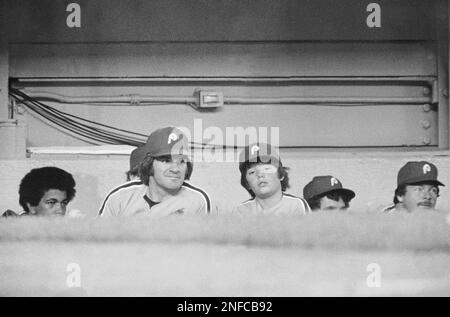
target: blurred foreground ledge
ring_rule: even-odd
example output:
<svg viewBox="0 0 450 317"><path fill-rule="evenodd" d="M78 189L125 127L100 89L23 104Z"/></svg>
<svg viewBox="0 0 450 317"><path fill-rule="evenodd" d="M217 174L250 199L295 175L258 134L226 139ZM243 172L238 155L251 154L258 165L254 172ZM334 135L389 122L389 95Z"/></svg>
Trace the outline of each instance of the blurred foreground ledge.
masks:
<svg viewBox="0 0 450 317"><path fill-rule="evenodd" d="M9 218L0 220L0 243L12 241L37 241L90 242L100 243L113 242L137 242L183 244L190 243L242 245L252 247L301 248L310 249L314 248L352 250L399 250L422 251L439 251L450 252L450 213L437 211L411 214L377 214L365 213L319 214L315 213L300 217L283 217L269 216L247 217L229 215L203 217L175 216L152 221L144 217L126 218L40 218L33 217Z"/></svg>
<svg viewBox="0 0 450 317"><path fill-rule="evenodd" d="M0 220L0 296L180 296L234 297L315 296L450 296L450 226L446 214L437 212L420 214L312 214L301 217L172 217L149 221L144 218L118 218L110 219L88 218L8 218Z"/></svg>

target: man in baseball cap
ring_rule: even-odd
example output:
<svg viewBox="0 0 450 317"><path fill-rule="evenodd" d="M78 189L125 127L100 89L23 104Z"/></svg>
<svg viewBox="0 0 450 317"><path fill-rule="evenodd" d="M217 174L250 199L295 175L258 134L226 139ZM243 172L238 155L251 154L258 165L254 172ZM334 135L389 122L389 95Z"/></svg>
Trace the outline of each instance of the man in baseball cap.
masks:
<svg viewBox="0 0 450 317"><path fill-rule="evenodd" d="M146 143L137 150L143 158L139 165L139 171L140 181L128 182L113 189L106 197L99 211L100 216L125 216L140 215L157 218L173 214L198 214L202 215L210 213L211 203L208 195L202 190L186 182L191 176L193 169L189 148L189 143L185 134L179 129L172 127L166 127L157 130L150 134Z"/></svg>
<svg viewBox="0 0 450 317"><path fill-rule="evenodd" d="M343 211L349 208L349 203L355 196L355 192L349 189L343 187L341 182L336 178L327 174L326 176L316 176L303 188L303 198L306 200L313 211Z"/></svg>
<svg viewBox="0 0 450 317"><path fill-rule="evenodd" d="M435 209L436 203L439 196L439 186L446 186L437 179L438 173L437 167L433 164L425 161L409 161L399 170L397 178L397 187L395 191L393 200L394 205L384 209L384 211L403 211L412 212L418 210L431 210Z"/></svg>
<svg viewBox="0 0 450 317"><path fill-rule="evenodd" d="M300 215L309 212L310 208L304 199L284 193L289 186L288 168L283 166L277 149L269 144L261 143L255 143L245 147L240 154L239 163L239 168L241 175L241 184L248 192L252 198L242 203L234 208L232 212L244 215L267 214L279 215L283 214L294 215Z"/></svg>

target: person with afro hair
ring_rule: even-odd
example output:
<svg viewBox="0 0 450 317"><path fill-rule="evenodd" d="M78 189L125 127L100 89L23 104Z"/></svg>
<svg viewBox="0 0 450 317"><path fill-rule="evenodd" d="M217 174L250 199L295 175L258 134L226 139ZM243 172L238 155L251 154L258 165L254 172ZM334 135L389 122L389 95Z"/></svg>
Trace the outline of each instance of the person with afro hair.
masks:
<svg viewBox="0 0 450 317"><path fill-rule="evenodd" d="M74 197L76 192L75 187L76 183L72 175L60 168L50 166L33 169L22 178L19 188L19 202L24 211L21 215L35 215L42 216L65 215L67 206ZM2 216L12 216L14 212L8 209Z"/></svg>

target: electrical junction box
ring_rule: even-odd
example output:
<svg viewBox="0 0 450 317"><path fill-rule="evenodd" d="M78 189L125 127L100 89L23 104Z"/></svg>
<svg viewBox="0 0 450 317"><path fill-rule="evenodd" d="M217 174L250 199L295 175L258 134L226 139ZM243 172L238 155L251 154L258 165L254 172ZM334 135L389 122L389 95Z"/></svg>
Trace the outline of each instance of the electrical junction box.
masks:
<svg viewBox="0 0 450 317"><path fill-rule="evenodd" d="M194 96L196 97L195 106L197 108L218 108L223 107L223 94L222 92L206 90L196 89L194 92Z"/></svg>

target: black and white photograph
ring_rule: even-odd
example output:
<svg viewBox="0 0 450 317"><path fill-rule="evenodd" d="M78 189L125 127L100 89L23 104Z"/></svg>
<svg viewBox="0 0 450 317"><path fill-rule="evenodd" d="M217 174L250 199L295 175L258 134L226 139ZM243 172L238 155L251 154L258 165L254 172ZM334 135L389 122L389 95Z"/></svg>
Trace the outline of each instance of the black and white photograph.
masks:
<svg viewBox="0 0 450 317"><path fill-rule="evenodd" d="M15 0L0 0L0 297L129 297L172 298L166 312L281 312L276 298L333 297L449 297L450 293L450 139L449 80L450 0Z"/></svg>

